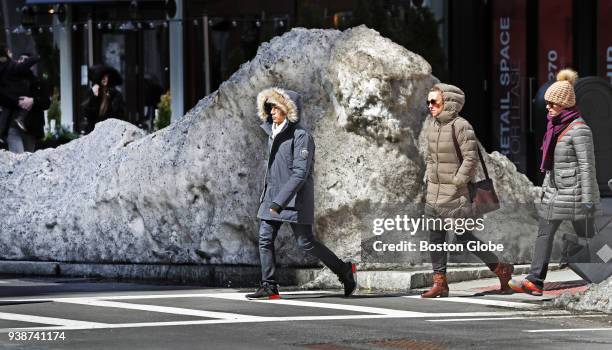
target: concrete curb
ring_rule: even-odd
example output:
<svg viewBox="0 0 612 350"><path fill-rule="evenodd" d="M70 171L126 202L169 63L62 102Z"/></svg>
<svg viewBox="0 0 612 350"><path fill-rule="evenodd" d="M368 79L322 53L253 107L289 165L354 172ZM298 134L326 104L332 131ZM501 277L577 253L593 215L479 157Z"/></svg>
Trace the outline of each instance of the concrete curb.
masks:
<svg viewBox="0 0 612 350"><path fill-rule="evenodd" d="M433 272L429 269L427 270L401 271L385 270L358 270L357 275L358 287L360 291L369 292L407 292L412 289L416 289L428 287L432 285L432 278ZM320 270L300 271L296 276L300 287L306 289L315 289L340 288L341 286L336 277L332 272L327 269ZM447 272L447 278L450 283L469 281L487 278L494 278L497 276L486 267L474 267L470 266L450 267ZM527 274L531 265L515 265L514 275ZM549 271L557 270L558 266L550 264Z"/></svg>
<svg viewBox="0 0 612 350"><path fill-rule="evenodd" d="M0 274L6 275L98 278L132 281L139 281L185 283L193 283L213 287L251 287L259 285L261 275L259 266L233 265L192 265L148 264L106 264L84 263L45 262L23 261L6 261L0 261ZM280 268L276 270L281 285L299 285L297 275L311 276L317 269Z"/></svg>
<svg viewBox="0 0 612 350"><path fill-rule="evenodd" d="M423 288L428 287L432 285L433 272L430 270L426 271L360 271L359 284L360 289L378 291L404 291L412 289ZM449 283L453 283L467 281L496 277L497 276L486 267L462 267L447 270L447 279ZM514 274L523 274L527 273L529 269L529 265L516 265Z"/></svg>
<svg viewBox="0 0 612 350"><path fill-rule="evenodd" d="M6 261L0 261L0 275L100 278L133 281L170 282L177 283L192 283L213 287L249 287L258 286L260 279L260 267L242 265L181 265L159 264L101 264L23 261ZM395 270L358 270L358 285L361 290L372 291L391 291L396 292L431 286L432 270L399 271ZM299 286L306 289L341 288L338 278L327 268L277 268L280 285L285 286ZM487 267L449 267L447 278L450 283L496 277ZM526 274L530 265L516 265L515 274ZM556 266L550 265L550 271L555 270Z"/></svg>

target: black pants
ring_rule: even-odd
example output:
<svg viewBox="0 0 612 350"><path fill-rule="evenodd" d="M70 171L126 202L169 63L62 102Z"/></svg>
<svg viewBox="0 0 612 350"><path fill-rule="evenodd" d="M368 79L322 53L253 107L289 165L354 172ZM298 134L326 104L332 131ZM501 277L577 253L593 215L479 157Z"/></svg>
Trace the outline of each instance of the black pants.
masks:
<svg viewBox="0 0 612 350"><path fill-rule="evenodd" d="M437 273L446 273L447 265L448 252L444 251L430 251L430 255L432 263L433 271ZM481 260L492 270L494 270L499 260L497 256L491 252L487 251L475 251L474 254ZM441 230L431 230L429 233L429 241L433 244L443 244L446 240L447 231ZM467 243L473 241L482 242L477 238L470 231L466 231L463 235L456 235L457 239L457 243L463 245L464 249Z"/></svg>
<svg viewBox="0 0 612 350"><path fill-rule="evenodd" d="M540 287L542 287L547 274L554 241L554 236L563 220L547 220L540 218L539 222L538 233L535 244L531 267L527 279L531 281ZM572 225L577 235L581 237L592 237L594 230L594 220L584 220L572 221ZM563 246L562 259L566 260L566 258L575 254L583 247L571 241L565 241Z"/></svg>
<svg viewBox="0 0 612 350"><path fill-rule="evenodd" d="M7 138L7 131L9 127L11 122L15 120L18 120L24 123L28 113L29 112L20 108L10 109L5 107L1 107L0 114L0 138Z"/></svg>
<svg viewBox="0 0 612 350"><path fill-rule="evenodd" d="M324 245L316 240L313 234L312 225L296 224L290 224L299 247L308 253L318 258L333 272L338 275L344 272L345 264L331 251ZM276 267L274 243L278 232L283 222L278 221L274 221L262 220L260 224L259 237L259 244L260 258L262 270L262 282L266 282L274 284L278 283L275 275Z"/></svg>

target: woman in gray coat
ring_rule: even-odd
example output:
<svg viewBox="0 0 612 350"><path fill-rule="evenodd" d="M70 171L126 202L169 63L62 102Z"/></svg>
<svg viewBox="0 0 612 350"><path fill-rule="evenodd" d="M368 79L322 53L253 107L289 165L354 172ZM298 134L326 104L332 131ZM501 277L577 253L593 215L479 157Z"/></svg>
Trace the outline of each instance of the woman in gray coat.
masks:
<svg viewBox="0 0 612 350"><path fill-rule="evenodd" d="M314 182L313 177L315 146L313 138L308 131L299 124L301 109L300 97L296 92L279 88L270 88L259 93L257 99L258 114L262 122L261 127L268 136L267 150L268 158L263 190L257 217L261 219L259 234L259 246L262 274L261 288L245 297L252 299L275 299L279 298L275 269L275 261L274 242L281 225L285 222L290 224L299 246L310 254L318 258L336 274L344 285L344 296L350 296L357 286L354 278L355 264L341 260L323 244L316 240L313 233L314 215Z"/></svg>
<svg viewBox="0 0 612 350"><path fill-rule="evenodd" d="M524 279L514 279L509 282L509 286L516 291L536 295L542 295L553 245L554 235L563 220L570 220L577 235L584 237L593 235L593 214L599 202L599 191L596 179L594 148L591 130L577 109L573 86L578 74L572 70L566 69L559 72L557 79L545 92L548 114L548 124L541 149L542 155L541 171L546 173L542 188L542 192L536 204L539 216L539 227L530 272ZM568 256L574 255L581 247L568 241L568 246L564 254Z"/></svg>

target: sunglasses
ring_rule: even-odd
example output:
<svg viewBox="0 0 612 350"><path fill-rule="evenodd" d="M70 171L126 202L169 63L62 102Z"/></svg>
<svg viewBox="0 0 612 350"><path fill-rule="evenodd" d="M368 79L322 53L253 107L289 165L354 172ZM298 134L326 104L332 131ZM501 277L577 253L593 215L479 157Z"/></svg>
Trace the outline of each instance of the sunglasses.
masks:
<svg viewBox="0 0 612 350"><path fill-rule="evenodd" d="M427 100L426 103L428 107L430 105L437 106L441 105L441 102L436 101L435 99L430 99L432 100Z"/></svg>
<svg viewBox="0 0 612 350"><path fill-rule="evenodd" d="M552 108L553 108L560 106L552 102L548 101L546 101L546 105L551 107Z"/></svg>

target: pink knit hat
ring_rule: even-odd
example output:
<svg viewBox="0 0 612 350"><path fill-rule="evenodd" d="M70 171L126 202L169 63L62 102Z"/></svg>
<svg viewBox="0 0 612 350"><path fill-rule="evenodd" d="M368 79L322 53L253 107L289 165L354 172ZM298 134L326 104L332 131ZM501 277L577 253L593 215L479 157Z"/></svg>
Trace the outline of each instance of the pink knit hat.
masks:
<svg viewBox="0 0 612 350"><path fill-rule="evenodd" d="M551 102L564 108L569 108L575 106L576 100L573 86L578 76L577 72L571 69L562 69L557 75L557 81L548 88L545 93L544 98L547 102Z"/></svg>

